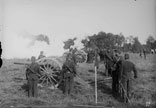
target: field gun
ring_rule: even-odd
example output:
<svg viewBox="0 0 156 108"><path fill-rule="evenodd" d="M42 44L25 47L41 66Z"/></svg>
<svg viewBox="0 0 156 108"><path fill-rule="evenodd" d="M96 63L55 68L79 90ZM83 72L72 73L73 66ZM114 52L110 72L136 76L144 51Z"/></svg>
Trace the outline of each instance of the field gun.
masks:
<svg viewBox="0 0 156 108"><path fill-rule="evenodd" d="M18 62L14 62L14 64L19 65L29 65L31 63L24 63Z"/></svg>
<svg viewBox="0 0 156 108"><path fill-rule="evenodd" d="M58 84L59 80L59 77L61 73L63 63L65 62L65 59L67 55L70 52L67 52L62 55L64 56L58 57L45 57L40 59L36 61L40 66L39 82L39 84L41 84L43 86L56 86L54 85ZM82 51L78 50L76 53L76 57L77 63L81 63L86 62L87 57L86 54ZM31 62L20 63L22 62L14 62L14 64L19 65L25 65L27 67L30 63Z"/></svg>

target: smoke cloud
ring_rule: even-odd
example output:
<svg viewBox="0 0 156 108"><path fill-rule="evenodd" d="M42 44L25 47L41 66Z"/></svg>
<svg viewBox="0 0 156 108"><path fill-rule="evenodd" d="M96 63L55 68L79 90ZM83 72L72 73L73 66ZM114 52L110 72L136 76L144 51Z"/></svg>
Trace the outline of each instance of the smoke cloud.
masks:
<svg viewBox="0 0 156 108"><path fill-rule="evenodd" d="M37 35L35 39L35 41L41 41L45 42L49 45L50 45L50 41L48 36L41 34L39 35Z"/></svg>
<svg viewBox="0 0 156 108"><path fill-rule="evenodd" d="M22 36L24 38L26 38L30 40L31 42L30 41L29 46L33 46L34 45L36 41L43 42L44 42L48 45L50 45L50 40L48 36L43 34L36 35L32 35L26 32L19 35Z"/></svg>

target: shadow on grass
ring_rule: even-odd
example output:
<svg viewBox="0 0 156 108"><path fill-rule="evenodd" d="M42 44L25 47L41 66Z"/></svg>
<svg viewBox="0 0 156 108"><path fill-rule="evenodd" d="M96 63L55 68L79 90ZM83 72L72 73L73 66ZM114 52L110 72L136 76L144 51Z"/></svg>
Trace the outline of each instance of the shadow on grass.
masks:
<svg viewBox="0 0 156 108"><path fill-rule="evenodd" d="M21 88L22 89L26 92L28 91L28 83L27 85L26 83L22 85Z"/></svg>
<svg viewBox="0 0 156 108"><path fill-rule="evenodd" d="M94 70L93 69L89 69L88 72L94 73Z"/></svg>
<svg viewBox="0 0 156 108"><path fill-rule="evenodd" d="M105 74L103 71L98 71L98 74L102 76L106 76L106 72Z"/></svg>
<svg viewBox="0 0 156 108"><path fill-rule="evenodd" d="M107 74L102 71L97 71L98 74L103 76L107 76L105 75ZM93 69L91 69L89 70L87 71L93 73L95 72Z"/></svg>
<svg viewBox="0 0 156 108"><path fill-rule="evenodd" d="M102 80L98 80L97 83L97 87L98 85L97 89L101 90L102 93L110 94L111 96L112 92L112 89ZM91 81L90 84L91 86L95 87L95 81Z"/></svg>

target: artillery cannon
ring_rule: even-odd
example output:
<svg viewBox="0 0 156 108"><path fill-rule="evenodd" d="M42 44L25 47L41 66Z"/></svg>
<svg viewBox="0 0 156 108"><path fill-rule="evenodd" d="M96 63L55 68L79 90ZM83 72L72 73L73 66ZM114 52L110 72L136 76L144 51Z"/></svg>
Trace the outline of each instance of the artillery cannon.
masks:
<svg viewBox="0 0 156 108"><path fill-rule="evenodd" d="M67 55L70 52L65 52L67 53L64 53L62 57L45 57L38 60L37 61L37 62L40 66L39 82L39 84L41 84L43 86L56 86L54 85L58 84L59 78L62 68L62 66L65 61L65 59ZM75 53L76 57L76 61L77 63L81 63L86 62L87 56L85 52L81 50L79 50ZM14 64L22 65L26 65L26 66L30 64L31 63L23 63L15 62Z"/></svg>

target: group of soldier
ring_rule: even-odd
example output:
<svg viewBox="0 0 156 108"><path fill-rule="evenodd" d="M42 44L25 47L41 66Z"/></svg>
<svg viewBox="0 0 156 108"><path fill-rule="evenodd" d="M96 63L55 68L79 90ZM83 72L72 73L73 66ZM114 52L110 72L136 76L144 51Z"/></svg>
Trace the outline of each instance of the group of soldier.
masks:
<svg viewBox="0 0 156 108"><path fill-rule="evenodd" d="M112 77L112 95L116 98L120 98L122 101L127 102L128 102L128 101L132 96L132 81L133 79L132 74L133 76L132 72L134 72L134 78L137 78L137 71L134 63L133 63L128 59L130 58L129 54L125 54L124 57L119 54L121 53L117 50L112 51L108 50L104 53L104 58L106 70L107 75Z"/></svg>
<svg viewBox="0 0 156 108"><path fill-rule="evenodd" d="M61 84L63 92L66 95L68 95L72 93L73 84L74 80L74 76L76 75L76 71L75 64L76 66L75 58L73 52L74 51L70 51L70 52L67 56L65 62L62 67L62 69L60 73L58 84L55 85L56 88L60 86ZM28 97L37 97L38 92L37 87L39 79L40 71L40 67L38 63L37 64L35 56L32 56L31 59L31 64L27 66L26 73L26 78L28 81ZM39 56L38 59L44 58L45 57L43 53L43 51L41 51Z"/></svg>
<svg viewBox="0 0 156 108"><path fill-rule="evenodd" d="M124 102L129 102L127 101L131 98L132 84L132 78L133 80L132 74L133 76L132 72L134 72L134 78L137 78L137 71L134 63L132 63L129 59L129 54L125 54L124 57L121 56L119 51L118 50L110 51L109 50L103 53L104 57L105 64L106 70L107 75L112 77L112 94L116 99L116 97L120 97ZM65 62L62 67L61 73L60 75L58 84L55 85L55 87L59 87L62 83L63 93L66 95L68 95L72 93L73 88L74 78L76 75L76 62L74 52L72 49L69 54L67 56ZM32 96L36 97L37 95L37 88L38 76L40 69L39 65L34 61L36 61L35 57L32 57L31 60L32 62L27 70L26 70L29 88L28 92L28 96ZM42 54L44 53L42 51L38 59L41 59L42 57L46 57Z"/></svg>

